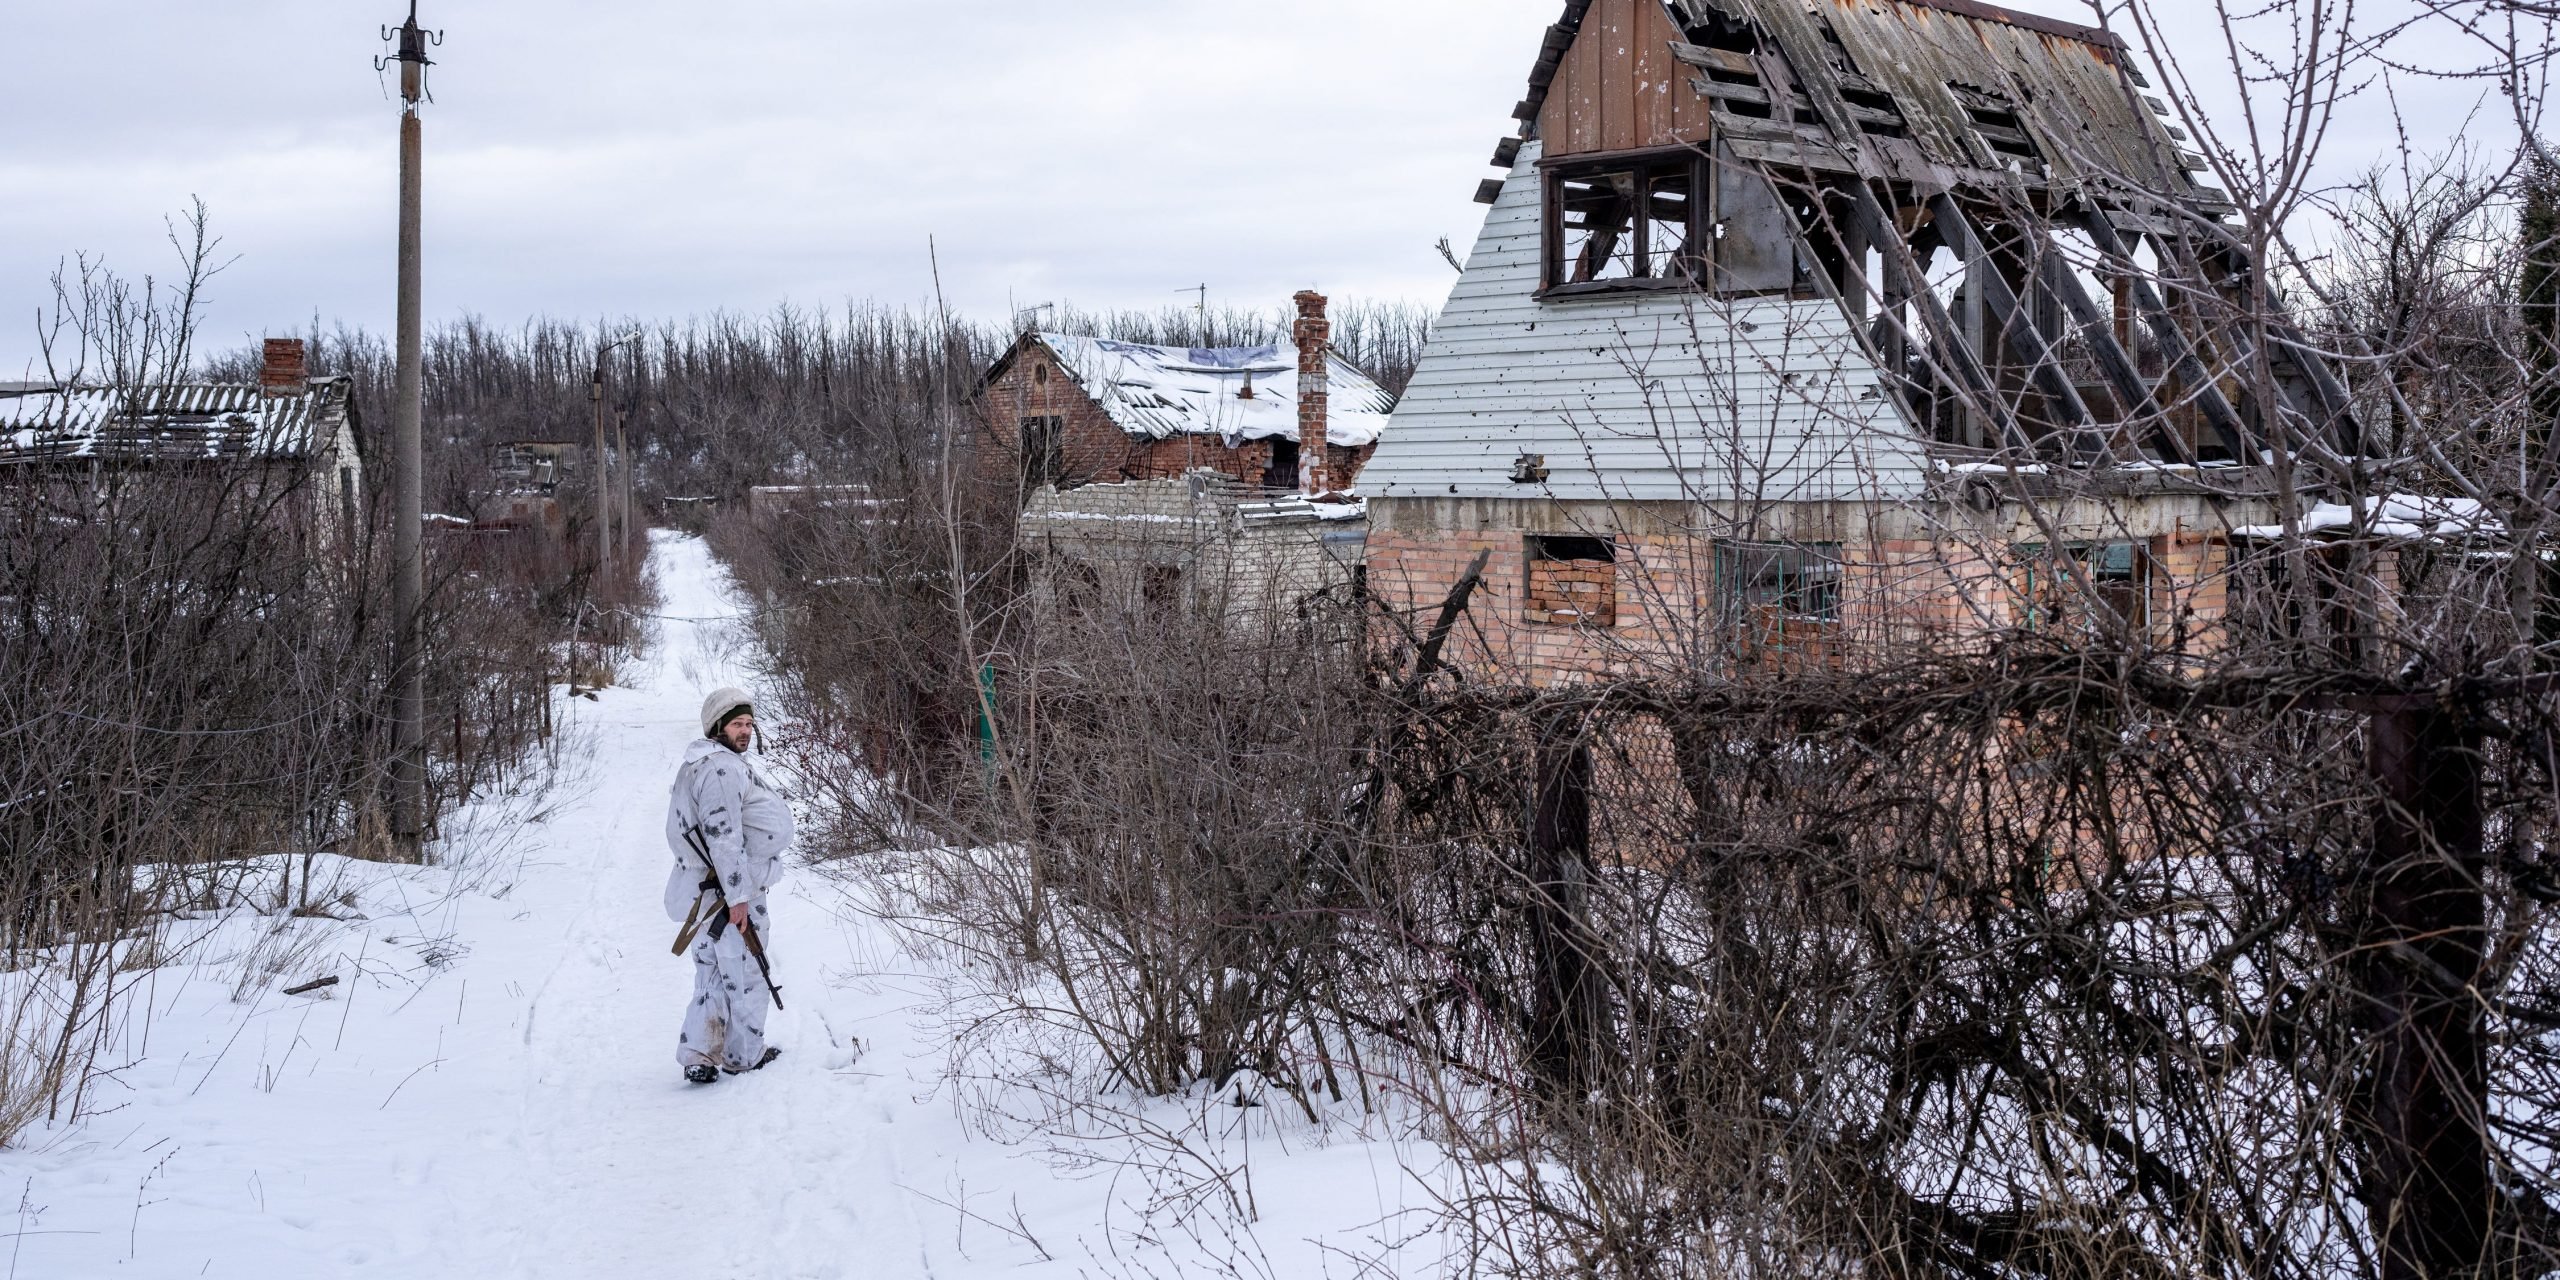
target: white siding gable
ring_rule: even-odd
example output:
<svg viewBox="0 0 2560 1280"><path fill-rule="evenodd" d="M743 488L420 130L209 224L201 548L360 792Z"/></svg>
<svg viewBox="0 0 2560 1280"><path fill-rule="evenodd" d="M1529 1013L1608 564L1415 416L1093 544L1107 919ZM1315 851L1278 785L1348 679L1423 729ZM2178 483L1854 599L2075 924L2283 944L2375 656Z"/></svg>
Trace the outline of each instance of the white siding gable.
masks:
<svg viewBox="0 0 2560 1280"><path fill-rule="evenodd" d="M1903 497L1920 491L1926 462L1839 304L1823 299L1719 298L1692 292L1633 293L1539 302L1542 185L1535 142L1525 145L1378 451L1360 477L1363 494L1386 497L1553 497L1570 499L1804 501ZM1522 454L1543 454L1550 476L1545 485L1513 483L1514 461Z"/></svg>

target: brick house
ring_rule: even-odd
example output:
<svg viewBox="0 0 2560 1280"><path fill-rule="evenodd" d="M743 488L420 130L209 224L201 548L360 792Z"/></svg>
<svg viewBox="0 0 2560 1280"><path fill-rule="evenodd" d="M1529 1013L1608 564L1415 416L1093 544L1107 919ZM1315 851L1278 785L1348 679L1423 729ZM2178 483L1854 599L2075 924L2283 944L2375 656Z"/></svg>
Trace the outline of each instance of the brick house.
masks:
<svg viewBox="0 0 2560 1280"><path fill-rule="evenodd" d="M1485 226L1364 481L1368 584L1388 605L1420 613L1445 600L1479 552L1489 561L1458 655L1542 684L1671 664L1688 670L1832 663L1863 646L1969 645L1994 632L2128 624L2164 644L2207 644L2226 609L2233 530L2273 522L2272 423L2353 455L2356 427L2343 388L2299 335L2275 324L2276 403L2263 403L2211 310L2237 262L2223 194L2203 185L2120 42L2103 31L1956 0L1572 0L1541 46L1517 133L1496 148Z"/></svg>
<svg viewBox="0 0 2560 1280"><path fill-rule="evenodd" d="M1386 427L1394 399L1356 367L1331 351L1323 296L1298 294L1297 351L1286 347L1170 348L1051 333L1026 333L987 371L976 398L978 473L990 485L1016 484L1025 502L1044 486L1069 491L1090 484L1179 478L1197 471L1215 472L1247 487L1320 493L1350 490ZM1300 443L1306 422L1322 423L1325 447L1310 453Z"/></svg>
<svg viewBox="0 0 2560 1280"><path fill-rule="evenodd" d="M1107 595L1156 604L1175 602L1249 622L1358 579L1367 529L1359 479L1388 425L1394 398L1331 349L1325 297L1308 291L1295 297L1294 347L1178 349L1051 334L1027 334L990 370L979 398L981 480L991 486L1015 485L1022 496L1016 539L1043 570L1045 595L1060 603Z"/></svg>

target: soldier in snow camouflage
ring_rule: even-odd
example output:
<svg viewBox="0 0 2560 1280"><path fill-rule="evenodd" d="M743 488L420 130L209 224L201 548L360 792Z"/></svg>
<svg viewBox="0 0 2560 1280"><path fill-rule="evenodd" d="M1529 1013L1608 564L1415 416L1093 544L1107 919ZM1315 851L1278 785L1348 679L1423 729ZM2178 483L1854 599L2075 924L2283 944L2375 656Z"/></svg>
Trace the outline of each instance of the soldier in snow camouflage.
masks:
<svg viewBox="0 0 2560 1280"><path fill-rule="evenodd" d="M671 919L683 922L718 914L717 899L724 893L730 910L696 933L689 953L694 967L694 991L680 1039L678 1059L687 1079L700 1084L763 1067L780 1055L763 1042L771 996L747 945L744 926L770 942L769 894L779 881L783 857L795 835L790 806L752 764L747 753L755 738L752 698L734 687L711 694L702 711L703 737L691 743L672 789L665 833L676 860L666 887L665 905ZM686 836L697 833L708 852L708 868Z"/></svg>

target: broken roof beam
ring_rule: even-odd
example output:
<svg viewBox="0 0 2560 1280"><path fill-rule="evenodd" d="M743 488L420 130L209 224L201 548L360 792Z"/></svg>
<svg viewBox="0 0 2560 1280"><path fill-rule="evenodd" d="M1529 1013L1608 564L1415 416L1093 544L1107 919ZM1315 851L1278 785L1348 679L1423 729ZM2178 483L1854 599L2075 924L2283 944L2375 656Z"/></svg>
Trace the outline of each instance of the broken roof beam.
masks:
<svg viewBox="0 0 2560 1280"><path fill-rule="evenodd" d="M2138 366L2113 333L2111 318L2090 296L2059 249L2041 238L2037 248L2043 289L2061 300L2130 421L2138 413L2150 424L2153 440L2167 461L2192 464L2197 461L2188 445L2169 429L2167 407L2159 401L2153 388L2141 377Z"/></svg>
<svg viewBox="0 0 2560 1280"><path fill-rule="evenodd" d="M1943 193L1932 197L1927 205L1939 234L1967 265L2002 328L2002 337L2026 356L2030 374L2043 396L2061 410L2074 460L2083 465L2103 464L2113 459L2103 431L2055 354L2053 341L2039 328L2031 311L2014 292L1987 245L1952 196Z"/></svg>
<svg viewBox="0 0 2560 1280"><path fill-rule="evenodd" d="M2002 397L1974 351L1956 336L1960 332L1942 301L1926 284L1927 276L1891 214L1865 179L1849 182L1856 200L1856 212L1868 243L1880 252L1888 277L1910 282L1909 300L1920 307L1930 340L1926 345L1911 344L1907 330L1900 335L1903 345L1919 353L1946 384L1992 422L1993 434L2009 447L2032 455L2035 444ZM1889 312L1882 320L1894 320Z"/></svg>
<svg viewBox="0 0 2560 1280"><path fill-rule="evenodd" d="M2137 307L2143 311L2173 370L2195 398L2203 414L2235 461L2255 462L2245 425L2199 357L2198 351L2148 277L2139 270L2106 210L2083 204L2080 219L2099 251L2124 273Z"/></svg>

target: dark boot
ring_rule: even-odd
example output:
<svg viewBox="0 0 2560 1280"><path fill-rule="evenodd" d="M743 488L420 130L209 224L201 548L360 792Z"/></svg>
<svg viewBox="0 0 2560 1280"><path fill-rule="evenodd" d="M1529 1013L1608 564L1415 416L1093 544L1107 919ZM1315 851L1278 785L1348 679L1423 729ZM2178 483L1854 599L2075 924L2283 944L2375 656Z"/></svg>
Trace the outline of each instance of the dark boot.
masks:
<svg viewBox="0 0 2560 1280"><path fill-rule="evenodd" d="M711 1066L704 1064L696 1064L685 1069L684 1074L685 1079L694 1085L708 1085L718 1082L721 1074Z"/></svg>

